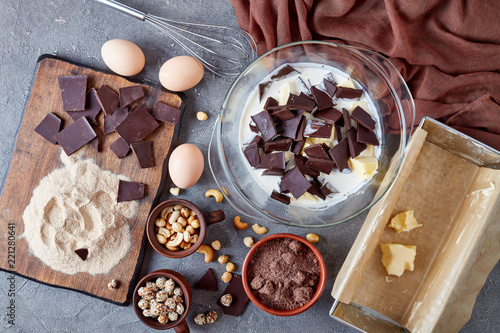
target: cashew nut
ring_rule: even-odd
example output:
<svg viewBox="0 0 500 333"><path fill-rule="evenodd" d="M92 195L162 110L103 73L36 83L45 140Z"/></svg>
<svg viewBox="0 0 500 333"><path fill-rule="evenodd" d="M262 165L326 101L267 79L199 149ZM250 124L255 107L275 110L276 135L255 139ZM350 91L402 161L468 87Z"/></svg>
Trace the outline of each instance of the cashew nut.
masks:
<svg viewBox="0 0 500 333"><path fill-rule="evenodd" d="M204 112L200 111L198 112L197 112L196 116L198 120L203 121L207 120L208 119L208 115Z"/></svg>
<svg viewBox="0 0 500 333"><path fill-rule="evenodd" d="M228 262L229 257L226 255L222 255L218 257L218 262L222 264L224 264Z"/></svg>
<svg viewBox="0 0 500 333"><path fill-rule="evenodd" d="M166 221L162 218L157 218L155 221L155 226L160 227L164 227L166 225Z"/></svg>
<svg viewBox="0 0 500 333"><path fill-rule="evenodd" d="M178 196L180 192L180 189L177 187L174 187L170 188L170 193L174 196Z"/></svg>
<svg viewBox="0 0 500 333"><path fill-rule="evenodd" d="M216 250L220 250L221 249L221 245L220 241L216 240L211 243L212 248Z"/></svg>
<svg viewBox="0 0 500 333"><path fill-rule="evenodd" d="M248 223L241 222L241 217L239 216L235 216L233 220L233 222L235 226L238 230L243 230L247 228L248 227Z"/></svg>
<svg viewBox="0 0 500 333"><path fill-rule="evenodd" d="M183 229L181 224L177 222L176 222L172 224L172 229L176 232L181 232L182 228Z"/></svg>
<svg viewBox="0 0 500 333"><path fill-rule="evenodd" d="M156 237L159 243L162 244L166 244L167 240L167 239L164 235L160 234L157 234Z"/></svg>
<svg viewBox="0 0 500 333"><path fill-rule="evenodd" d="M230 282L231 278L232 280L232 275L231 273L226 271L227 272L223 273L222 278L221 276L222 281L226 283Z"/></svg>
<svg viewBox="0 0 500 333"><path fill-rule="evenodd" d="M230 272L234 271L235 267L234 263L230 262L228 262L226 266L226 271Z"/></svg>
<svg viewBox="0 0 500 333"><path fill-rule="evenodd" d="M198 219L193 220L190 224L193 228L198 229L196 228L200 228L200 223Z"/></svg>
<svg viewBox="0 0 500 333"><path fill-rule="evenodd" d="M313 233L310 233L306 235L306 238L309 242L314 243L318 242L319 240L319 236Z"/></svg>
<svg viewBox="0 0 500 333"><path fill-rule="evenodd" d="M178 246L168 246L166 243L166 248L171 251L177 251L179 250Z"/></svg>
<svg viewBox="0 0 500 333"><path fill-rule="evenodd" d="M199 235L197 234L195 234L191 236L191 243L193 244L197 242L199 237Z"/></svg>
<svg viewBox="0 0 500 333"><path fill-rule="evenodd" d="M214 253L212 248L208 245L202 244L197 250L197 252L202 253L205 255L205 262L208 263L212 261L214 257Z"/></svg>
<svg viewBox="0 0 500 333"><path fill-rule="evenodd" d="M160 227L158 231L158 234L160 234L164 236L165 238L169 238L171 236L171 232L167 229L162 227Z"/></svg>
<svg viewBox="0 0 500 333"><path fill-rule="evenodd" d="M180 216L177 220L177 224L178 222L182 227L186 227L187 223L186 219L184 217Z"/></svg>
<svg viewBox="0 0 500 333"><path fill-rule="evenodd" d="M245 245L246 246L250 248L254 245L254 241L252 237L245 237L243 240L243 241Z"/></svg>
<svg viewBox="0 0 500 333"><path fill-rule="evenodd" d="M194 228L190 225L188 225L185 230L191 235L193 235L195 232Z"/></svg>
<svg viewBox="0 0 500 333"><path fill-rule="evenodd" d="M253 231L258 234L261 235L267 233L267 228L259 225L260 224L253 224L252 227Z"/></svg>
<svg viewBox="0 0 500 333"><path fill-rule="evenodd" d="M180 205L182 204L178 204L174 206L174 210L177 210L175 211L180 210L185 206Z"/></svg>
<svg viewBox="0 0 500 333"><path fill-rule="evenodd" d="M180 211L173 211L168 220L169 223L172 224L175 222L176 222L180 215Z"/></svg>
<svg viewBox="0 0 500 333"><path fill-rule="evenodd" d="M190 215L190 210L188 208L184 207L181 210L181 216L187 219Z"/></svg>
<svg viewBox="0 0 500 333"><path fill-rule="evenodd" d="M221 192L219 190L213 189L209 189L205 194L206 198L207 197L213 196L215 199L217 203L219 203L223 200L223 196Z"/></svg>
<svg viewBox="0 0 500 333"><path fill-rule="evenodd" d="M181 233L176 233L176 235L171 237L171 239L166 245L170 247L176 247L180 245L183 240L183 234Z"/></svg>
<svg viewBox="0 0 500 333"><path fill-rule="evenodd" d="M183 238L184 242L189 243L190 243L191 238L191 234L187 231L184 231L183 236Z"/></svg>
<svg viewBox="0 0 500 333"><path fill-rule="evenodd" d="M167 215L172 212L173 212L173 207L171 206L164 208L161 212L160 216L164 219L166 219Z"/></svg>

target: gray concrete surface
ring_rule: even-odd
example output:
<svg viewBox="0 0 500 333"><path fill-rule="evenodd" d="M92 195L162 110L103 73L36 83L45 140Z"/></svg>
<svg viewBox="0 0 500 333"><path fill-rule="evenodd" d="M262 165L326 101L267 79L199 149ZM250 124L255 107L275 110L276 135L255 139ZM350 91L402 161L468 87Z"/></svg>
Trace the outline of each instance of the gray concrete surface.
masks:
<svg viewBox="0 0 500 333"><path fill-rule="evenodd" d="M148 25L111 10L89 0L77 1L55 0L51 1L1 0L0 8L0 189L7 174L17 132L22 120L24 105L28 95L37 57L45 53L57 55L83 64L105 68L100 56L100 47L105 41L115 38L127 39L139 44L146 54L146 69L137 77L157 84L158 69L165 60L182 52L172 48L172 42ZM142 332L153 331L142 324L135 315L131 306L121 307L75 292L50 287L16 276L16 326L10 326L6 315L8 303L7 291L9 287L8 274L0 271L0 332ZM333 302L330 292L335 277L364 219L364 215L348 223L317 231L323 240L317 244L325 258L328 270L327 288L318 303L306 313L290 318L280 318L266 314L250 303L242 316L237 318L221 315L216 323L199 327L193 323L193 317L199 312L215 308L218 293L194 290L192 311L187 318L193 332L354 332L328 317L328 312ZM187 92L188 102L180 142L190 142L199 146L206 156L211 129L231 80L206 76L197 87ZM126 0L128 4L159 15L182 19L238 25L229 0ZM461 332L500 332L500 265L496 265L479 294L470 320ZM223 271L222 265L214 263L200 265L201 259L198 254L179 260L166 259L153 251L148 245L140 276L157 269L167 268L179 271L193 284L209 266L220 276ZM246 250L241 246L242 238L252 232L237 233L227 224L211 226L207 239L209 242L217 238L225 245L224 252L231 256L239 272ZM208 164L200 181L195 187L183 192L181 197L193 200L203 209L210 209L211 201L205 200L203 194L206 189L215 187ZM306 235L310 230L266 224L270 233L285 232ZM209 121L201 123L195 119L195 114L199 109L209 113ZM225 202L222 207L230 217L237 213ZM7 260L3 253L0 260ZM224 287L219 281L220 290Z"/></svg>

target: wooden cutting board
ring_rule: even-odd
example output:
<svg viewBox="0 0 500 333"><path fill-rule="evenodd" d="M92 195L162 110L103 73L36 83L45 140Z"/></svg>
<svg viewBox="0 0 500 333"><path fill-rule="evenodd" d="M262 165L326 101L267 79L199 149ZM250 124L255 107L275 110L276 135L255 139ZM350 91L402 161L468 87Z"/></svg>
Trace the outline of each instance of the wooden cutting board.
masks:
<svg viewBox="0 0 500 333"><path fill-rule="evenodd" d="M70 275L54 270L47 266L30 251L27 242L22 236L24 230L23 213L41 179L54 170L63 165L60 159L61 148L48 142L33 130L50 111L63 119L63 128L73 122L66 112L61 111L61 101L57 75L88 75L88 90L92 87L99 89L102 85L106 85L118 93L119 88L138 84L116 75L108 74L98 70L68 62L52 56L42 56L38 62L29 99L26 105L24 117L18 134L8 175L0 199L0 252L3 258L0 262L0 269L10 272L47 284L71 289L122 305L129 303L142 262L146 240L145 233L145 224L151 208L157 204L162 192L166 187L167 177L166 158L176 140L180 122L175 126L169 123L159 122L160 126L145 139L153 141L155 164L154 168L140 169L132 152L120 161L108 147L119 137L116 131L104 137L103 150L99 153L90 146L85 151L83 158L92 158L101 169L127 176L133 181L147 183L147 196L138 201L139 205L136 215L128 221L131 238L131 246L125 257L106 274L91 275L87 273L79 273ZM146 96L136 103L144 104L151 112L157 100L185 111L185 96L171 93L149 84L142 84ZM120 281L120 287L115 290L108 290L107 285L112 278ZM99 118L102 129L102 111ZM15 246L15 261L13 252Z"/></svg>

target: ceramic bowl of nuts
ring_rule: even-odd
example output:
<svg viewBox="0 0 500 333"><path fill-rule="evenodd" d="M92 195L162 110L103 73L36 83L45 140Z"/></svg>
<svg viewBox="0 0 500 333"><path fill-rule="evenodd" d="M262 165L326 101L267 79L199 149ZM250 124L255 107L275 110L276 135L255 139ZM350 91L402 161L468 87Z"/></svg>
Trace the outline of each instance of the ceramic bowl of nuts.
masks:
<svg viewBox="0 0 500 333"><path fill-rule="evenodd" d="M312 243L299 236L286 233L279 233L265 237L259 241L250 249L245 258L242 268L242 282L246 293L252 302L263 311L279 316L292 316L304 312L317 302L324 290L326 282L326 265L320 252Z"/></svg>
<svg viewBox="0 0 500 333"><path fill-rule="evenodd" d="M185 257L198 250L202 244L207 231L207 226L225 220L224 212L220 210L204 214L194 203L181 199L170 199L159 204L150 214L147 222L146 231L149 242L154 249L161 254L167 257L174 258L180 258Z"/></svg>
<svg viewBox="0 0 500 333"><path fill-rule="evenodd" d="M179 273L171 270L161 269L148 274L141 279L136 285L133 296L133 305L135 313L143 323L152 328L162 330L174 328L177 333L186 333L190 331L185 319L191 305L192 293L190 286L186 279Z"/></svg>

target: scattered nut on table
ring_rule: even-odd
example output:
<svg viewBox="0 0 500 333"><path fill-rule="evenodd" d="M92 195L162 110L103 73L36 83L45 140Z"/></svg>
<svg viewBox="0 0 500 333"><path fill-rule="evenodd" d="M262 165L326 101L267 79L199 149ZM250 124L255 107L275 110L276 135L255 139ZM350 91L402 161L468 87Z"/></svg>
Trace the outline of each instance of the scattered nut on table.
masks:
<svg viewBox="0 0 500 333"><path fill-rule="evenodd" d="M309 242L314 243L318 242L319 240L319 236L316 234L312 233L308 233L306 236L306 238Z"/></svg>
<svg viewBox="0 0 500 333"><path fill-rule="evenodd" d="M241 222L241 217L239 216L235 216L233 220L233 222L235 226L238 230L243 230L247 228L248 227L248 223Z"/></svg>
<svg viewBox="0 0 500 333"><path fill-rule="evenodd" d="M245 245L246 246L250 248L254 245L254 239L251 237L245 237L243 240L243 241Z"/></svg>
<svg viewBox="0 0 500 333"><path fill-rule="evenodd" d="M224 272L221 278L223 282L227 283L231 281L232 277L232 274L231 273L226 271L227 272Z"/></svg>
<svg viewBox="0 0 500 333"><path fill-rule="evenodd" d="M221 255L218 257L218 261L220 264L224 264L228 262L229 258L227 255Z"/></svg>
<svg viewBox="0 0 500 333"><path fill-rule="evenodd" d="M258 234L261 235L267 233L267 228L259 225L260 224L253 224L252 227L253 231Z"/></svg>
<svg viewBox="0 0 500 333"><path fill-rule="evenodd" d="M205 316L206 322L209 324L214 323L217 319L217 313L214 311L209 311Z"/></svg>
<svg viewBox="0 0 500 333"><path fill-rule="evenodd" d="M119 284L117 280L112 279L108 284L108 289L111 290L117 289Z"/></svg>
<svg viewBox="0 0 500 333"><path fill-rule="evenodd" d="M214 253L212 248L209 245L203 244L197 249L197 252L202 253L205 255L205 262L208 263L212 261L214 257Z"/></svg>
<svg viewBox="0 0 500 333"><path fill-rule="evenodd" d="M221 249L221 245L220 241L216 240L212 242L211 245L214 250L219 250Z"/></svg>
<svg viewBox="0 0 500 333"><path fill-rule="evenodd" d="M232 295L230 294L224 294L220 299L220 303L224 306L229 307L231 305L232 301Z"/></svg>
<svg viewBox="0 0 500 333"><path fill-rule="evenodd" d="M229 261L226 265L226 270L227 272L231 272L235 270L235 266L234 263L230 262Z"/></svg>
<svg viewBox="0 0 500 333"><path fill-rule="evenodd" d="M198 112L197 112L196 116L198 120L203 121L207 120L208 119L208 115L204 112L200 111Z"/></svg>
<svg viewBox="0 0 500 333"><path fill-rule="evenodd" d="M223 198L223 196L221 192L219 190L215 189L209 189L205 194L206 197L211 197L212 195L215 199L217 203L218 203L222 202Z"/></svg>
<svg viewBox="0 0 500 333"><path fill-rule="evenodd" d="M205 315L203 313L199 313L194 319L195 323L199 325L203 325L207 323L206 320Z"/></svg>
<svg viewBox="0 0 500 333"><path fill-rule="evenodd" d="M170 187L170 193L174 196L178 196L180 192L180 188L176 187L172 187L171 189Z"/></svg>

